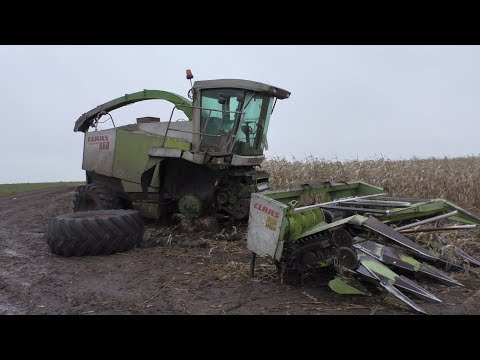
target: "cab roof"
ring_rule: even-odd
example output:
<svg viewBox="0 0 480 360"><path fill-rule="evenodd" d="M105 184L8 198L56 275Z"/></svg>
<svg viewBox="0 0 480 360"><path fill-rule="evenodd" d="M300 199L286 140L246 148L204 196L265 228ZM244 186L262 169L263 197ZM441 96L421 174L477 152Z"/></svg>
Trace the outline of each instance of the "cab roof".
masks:
<svg viewBox="0 0 480 360"><path fill-rule="evenodd" d="M290 92L288 91L274 86L253 81L238 79L218 79L216 80L195 81L193 88L196 89L226 88L239 88L267 94L273 96L277 97L279 99L284 99L290 97Z"/></svg>

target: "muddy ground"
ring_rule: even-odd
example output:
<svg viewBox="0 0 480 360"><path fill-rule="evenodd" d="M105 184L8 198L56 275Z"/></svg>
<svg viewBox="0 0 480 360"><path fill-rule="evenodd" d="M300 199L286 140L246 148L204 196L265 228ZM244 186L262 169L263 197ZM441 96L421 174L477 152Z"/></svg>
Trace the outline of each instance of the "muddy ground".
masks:
<svg viewBox="0 0 480 360"><path fill-rule="evenodd" d="M71 211L74 188L62 188L0 197L0 314L295 314L414 314L407 307L389 295L384 300L378 297L341 296L330 291L324 279L299 287L281 284L273 266L266 260L258 259L256 278L250 279L248 275L250 255L246 248L246 229L231 228L215 234L204 232L187 233L180 225L162 226L147 226L143 245L125 253L108 256L65 258L51 254L46 243L45 232L48 220L53 216ZM429 304L419 300L415 301L431 314L480 314L480 280L476 274L454 273L453 277L463 282L465 287L448 287L430 282L423 284L443 300L444 304Z"/></svg>

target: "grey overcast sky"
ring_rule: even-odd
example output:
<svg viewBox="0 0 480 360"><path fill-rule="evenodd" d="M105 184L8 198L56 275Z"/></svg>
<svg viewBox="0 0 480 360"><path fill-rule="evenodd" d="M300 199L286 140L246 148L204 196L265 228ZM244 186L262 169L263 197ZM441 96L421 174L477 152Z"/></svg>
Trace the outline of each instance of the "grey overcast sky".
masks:
<svg viewBox="0 0 480 360"><path fill-rule="evenodd" d="M100 104L124 94L146 89L170 90L186 97L190 84L185 78L185 69L191 68L196 80L239 78L267 83L292 91L289 99L278 101L270 123L267 157L283 156L301 159L311 155L329 160L368 159L382 156L390 159L416 157L478 155L480 151L478 136L480 126L480 46L103 46L0 46L0 116L2 128L0 134L0 183L83 180L82 159L83 133L73 133L74 122L83 113ZM168 120L171 104L160 101L148 101L111 112L117 126L135 122L136 117L152 115Z"/></svg>

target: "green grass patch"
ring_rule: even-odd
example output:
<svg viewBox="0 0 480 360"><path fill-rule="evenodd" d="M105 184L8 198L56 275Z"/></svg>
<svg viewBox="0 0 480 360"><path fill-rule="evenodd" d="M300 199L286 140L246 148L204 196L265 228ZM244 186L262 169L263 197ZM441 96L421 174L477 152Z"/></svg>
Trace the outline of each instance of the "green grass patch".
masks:
<svg viewBox="0 0 480 360"><path fill-rule="evenodd" d="M62 187L67 187L83 185L86 183L84 182L52 182L50 183L29 183L7 184L0 184L0 196L5 195L12 195L31 191Z"/></svg>

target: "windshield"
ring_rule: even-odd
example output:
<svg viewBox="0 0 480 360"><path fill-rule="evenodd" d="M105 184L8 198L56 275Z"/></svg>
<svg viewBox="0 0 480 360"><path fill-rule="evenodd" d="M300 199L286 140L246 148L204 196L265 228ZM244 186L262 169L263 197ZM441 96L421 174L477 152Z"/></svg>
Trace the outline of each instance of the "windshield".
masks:
<svg viewBox="0 0 480 360"><path fill-rule="evenodd" d="M262 155L266 143L266 139L270 117L272 111L273 101L273 97L248 91L245 100L245 106L243 110L245 114L241 122L237 133L237 137L233 152L239 155Z"/></svg>
<svg viewBox="0 0 480 360"><path fill-rule="evenodd" d="M231 136L236 130L236 134L235 144L233 148L233 153L240 155L261 155L266 144L266 138L273 102L273 97L247 90L230 88L223 88L219 89L206 89L202 91L201 102L201 130L203 134L201 148L221 148L230 145L229 141L233 139Z"/></svg>
<svg viewBox="0 0 480 360"><path fill-rule="evenodd" d="M209 89L202 91L201 106L201 130L203 134L202 143L203 147L219 147L225 135L230 136L235 129L236 122L239 120L244 101L244 90L240 89Z"/></svg>

